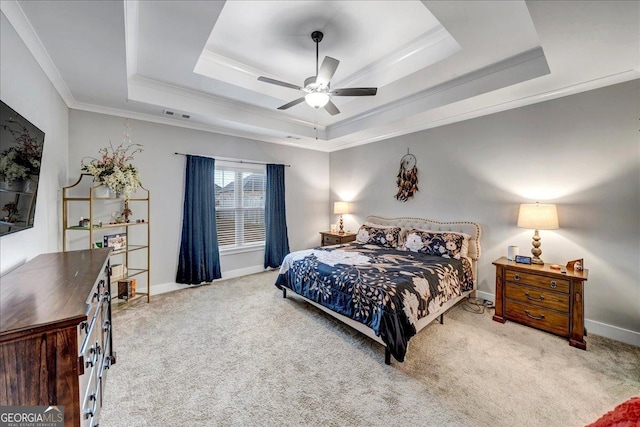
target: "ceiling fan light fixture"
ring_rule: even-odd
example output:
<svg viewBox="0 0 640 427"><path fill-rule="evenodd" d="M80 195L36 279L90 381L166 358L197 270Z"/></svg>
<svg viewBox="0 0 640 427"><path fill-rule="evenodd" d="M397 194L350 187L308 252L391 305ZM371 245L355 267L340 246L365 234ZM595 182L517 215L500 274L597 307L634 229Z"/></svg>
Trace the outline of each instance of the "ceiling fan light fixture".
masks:
<svg viewBox="0 0 640 427"><path fill-rule="evenodd" d="M305 95L305 100L308 105L316 109L324 107L329 101L330 97L327 93L317 92L312 92Z"/></svg>

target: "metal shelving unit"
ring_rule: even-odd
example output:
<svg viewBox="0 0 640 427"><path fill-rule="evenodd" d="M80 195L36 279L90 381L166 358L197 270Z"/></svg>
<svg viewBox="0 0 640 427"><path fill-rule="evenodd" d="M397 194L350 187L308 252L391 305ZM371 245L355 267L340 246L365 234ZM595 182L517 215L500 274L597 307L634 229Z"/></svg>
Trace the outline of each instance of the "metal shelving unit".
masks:
<svg viewBox="0 0 640 427"><path fill-rule="evenodd" d="M135 195L126 200L121 197L97 197L95 193L106 188L103 184L87 185L85 181L89 180L93 181L93 177L89 174L81 174L78 180L73 184L62 189L62 200L63 216L62 220L63 240L63 251L71 250L70 238L72 234L83 232L88 234L88 240L89 248L93 249L96 236L101 236L121 230L127 234L126 244L124 248L111 250L110 257L124 260L122 264L127 270L123 275L113 278L117 285L117 281L132 278L142 275L146 278L146 292L136 291L136 296L125 300L112 297L114 307L121 304L129 303L146 298L147 303L150 302L150 203L150 192L142 186ZM100 212L109 203L114 204L122 201L122 210L135 206L146 211L146 218L140 222L108 223L102 223ZM79 212L87 212L88 207L88 218L88 225L81 226L79 222L71 223L70 215L72 211ZM135 245L131 243L129 229L145 227L147 232L140 233L146 237L137 237ZM146 250L146 265L139 265L140 257L131 265L131 256ZM88 197L78 196L83 193L88 192ZM117 296L117 287L115 292L110 293Z"/></svg>

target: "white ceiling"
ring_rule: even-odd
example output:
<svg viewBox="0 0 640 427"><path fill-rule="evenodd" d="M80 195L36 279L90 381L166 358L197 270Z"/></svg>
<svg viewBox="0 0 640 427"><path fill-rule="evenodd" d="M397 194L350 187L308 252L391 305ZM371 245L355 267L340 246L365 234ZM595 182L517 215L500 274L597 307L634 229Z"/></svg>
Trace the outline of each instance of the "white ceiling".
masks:
<svg viewBox="0 0 640 427"><path fill-rule="evenodd" d="M333 151L621 82L640 77L640 2L634 1L240 1L1 1L0 6L3 14L25 42L70 108L125 116L325 151ZM326 55L341 61L331 83L332 87L379 87L376 97L333 97L341 113L333 116L302 103L282 112L276 108L305 94L299 91L257 81L261 75L303 86L304 79L315 74L315 44L309 35L316 29L326 34L319 46L320 63ZM172 119L164 114L165 109L176 113Z"/></svg>

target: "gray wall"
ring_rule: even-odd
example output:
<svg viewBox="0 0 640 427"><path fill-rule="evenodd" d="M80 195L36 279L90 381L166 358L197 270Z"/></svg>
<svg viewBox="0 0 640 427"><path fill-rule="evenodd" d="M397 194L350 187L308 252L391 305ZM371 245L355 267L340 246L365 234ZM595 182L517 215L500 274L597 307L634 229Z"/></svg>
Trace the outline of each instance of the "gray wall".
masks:
<svg viewBox="0 0 640 427"><path fill-rule="evenodd" d="M131 142L143 144L144 152L136 155L133 163L139 168L143 184L151 193L151 286L175 282L182 220L185 157L174 155L175 152L291 164L285 171L288 234L291 251L316 246L319 242L318 231L328 228L329 216L326 208L329 201L329 157L327 153L302 149L137 120L131 120ZM110 140L115 145L123 142L125 118L72 110L70 114L69 176L70 183L79 177L81 160L84 156L96 157L100 148L108 145ZM223 274L234 271L249 270L262 266L264 251L221 256L221 266Z"/></svg>
<svg viewBox="0 0 640 427"><path fill-rule="evenodd" d="M2 14L0 25L0 99L45 133L44 151L37 197L36 214L33 228L9 235L0 238L0 273L4 273L41 253L52 252L60 250L61 221L59 216L60 196L60 189L67 181L68 149L68 109L40 67L6 18Z"/></svg>
<svg viewBox="0 0 640 427"><path fill-rule="evenodd" d="M354 200L354 214L345 218L347 228L356 229L368 214L391 216L413 216L444 220L472 220L482 224L482 257L479 263L479 290L492 295L495 291L493 259L506 255L508 245L519 245L521 255L530 253L533 231L516 228L519 203L542 201L557 203L561 229L541 232L543 260L563 264L572 259L583 258L590 274L585 293L585 314L593 331L611 335L608 325L640 333L640 149L638 129L640 81L621 84L350 149L331 153L331 200ZM408 149L417 157L419 172L419 191L414 199L404 203L394 200L395 180L401 158Z"/></svg>

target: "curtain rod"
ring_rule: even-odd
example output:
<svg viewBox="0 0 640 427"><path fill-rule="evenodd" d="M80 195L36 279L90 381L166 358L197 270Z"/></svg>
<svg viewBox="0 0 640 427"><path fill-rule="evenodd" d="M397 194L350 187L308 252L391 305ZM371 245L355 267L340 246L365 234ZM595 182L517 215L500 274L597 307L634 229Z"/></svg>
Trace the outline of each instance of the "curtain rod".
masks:
<svg viewBox="0 0 640 427"><path fill-rule="evenodd" d="M240 159L223 157L216 157L201 155L193 155L196 156L212 158L216 160L218 160L236 163L247 164L252 164L263 165L270 164L267 162L249 161ZM177 155L181 155L186 156L191 154L179 153L181 152L176 152L173 154ZM281 164L282 166L287 167L291 167L291 165L285 164Z"/></svg>

